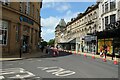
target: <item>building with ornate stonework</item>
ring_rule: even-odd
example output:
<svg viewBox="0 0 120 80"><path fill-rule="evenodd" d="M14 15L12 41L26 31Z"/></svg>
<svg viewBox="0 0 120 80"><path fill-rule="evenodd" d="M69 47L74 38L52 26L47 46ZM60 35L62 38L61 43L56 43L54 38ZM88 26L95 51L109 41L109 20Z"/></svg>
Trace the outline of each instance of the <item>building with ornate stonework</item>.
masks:
<svg viewBox="0 0 120 80"><path fill-rule="evenodd" d="M66 48L70 50L73 50L85 52L89 52L96 51L96 37L95 37L87 34L92 33L96 31L99 31L98 22L98 4L95 5L93 5L87 8L85 12L83 13L77 14L79 15L75 18L72 18L70 22L67 23L66 28L62 34L63 36L60 38L64 39L64 43L63 41L61 44L62 45Z"/></svg>
<svg viewBox="0 0 120 80"><path fill-rule="evenodd" d="M13 55L18 55L20 53L20 49L22 49L22 52L25 53L33 52L37 50L37 46L41 40L41 20L40 11L42 7L42 2L8 2L4 1L6 2L0 2L2 10L2 18L0 20L2 24L1 26L0 24L0 46L2 49L2 54L3 56L10 55L8 56Z"/></svg>
<svg viewBox="0 0 120 80"><path fill-rule="evenodd" d="M99 26L101 27L101 31L96 33L96 34L98 38L98 52L99 54L101 47L103 50L106 46L107 50L107 52L110 56L112 53L118 53L118 52L120 49L120 34L119 36L120 32L120 0L102 0L98 2L99 4L99 24L100 24Z"/></svg>

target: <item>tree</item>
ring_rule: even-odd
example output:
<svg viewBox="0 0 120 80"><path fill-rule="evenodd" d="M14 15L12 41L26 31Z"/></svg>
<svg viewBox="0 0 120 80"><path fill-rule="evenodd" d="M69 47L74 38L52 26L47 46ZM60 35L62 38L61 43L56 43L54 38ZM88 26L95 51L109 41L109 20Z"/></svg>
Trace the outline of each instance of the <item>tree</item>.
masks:
<svg viewBox="0 0 120 80"><path fill-rule="evenodd" d="M50 39L48 43L48 45L54 46L55 40L56 39Z"/></svg>
<svg viewBox="0 0 120 80"><path fill-rule="evenodd" d="M46 41L42 41L44 42L41 42L42 47L43 46L47 46L47 42Z"/></svg>

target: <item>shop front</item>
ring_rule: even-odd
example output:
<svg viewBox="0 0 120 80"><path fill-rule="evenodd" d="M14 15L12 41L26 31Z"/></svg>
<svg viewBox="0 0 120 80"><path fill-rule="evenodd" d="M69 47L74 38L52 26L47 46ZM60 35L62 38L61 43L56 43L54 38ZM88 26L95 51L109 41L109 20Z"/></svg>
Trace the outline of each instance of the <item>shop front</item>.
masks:
<svg viewBox="0 0 120 80"><path fill-rule="evenodd" d="M96 52L96 36L88 35L87 36L86 35L84 39L85 41L85 47L84 51L89 53L94 52Z"/></svg>
<svg viewBox="0 0 120 80"><path fill-rule="evenodd" d="M98 40L98 50L97 48L99 54L100 52L100 51L104 50L105 46L107 49L107 53L108 55L112 55L112 53L115 53L115 55L120 55L120 28L116 28L118 29L109 30L98 32L96 33Z"/></svg>
<svg viewBox="0 0 120 80"><path fill-rule="evenodd" d="M98 53L99 53L104 50L105 45L107 48L107 54L111 55L113 51L113 38L108 38L104 39L98 39Z"/></svg>
<svg viewBox="0 0 120 80"><path fill-rule="evenodd" d="M58 43L58 46L60 46L60 48L67 50L75 50L76 48L76 38L72 40L71 41L62 43Z"/></svg>
<svg viewBox="0 0 120 80"><path fill-rule="evenodd" d="M29 36L24 35L23 38L23 45L22 43L23 47L22 45L23 49L23 53L28 53L29 51Z"/></svg>

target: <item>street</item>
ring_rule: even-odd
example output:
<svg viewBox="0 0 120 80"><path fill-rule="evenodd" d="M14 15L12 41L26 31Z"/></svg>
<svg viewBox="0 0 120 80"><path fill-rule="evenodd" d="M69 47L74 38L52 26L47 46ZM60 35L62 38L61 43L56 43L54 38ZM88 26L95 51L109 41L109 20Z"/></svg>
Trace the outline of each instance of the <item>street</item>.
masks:
<svg viewBox="0 0 120 80"><path fill-rule="evenodd" d="M0 75L0 78L4 80L5 79L11 80L20 78L22 79L27 78L24 80L28 79L32 80L32 78L40 80L42 78L118 78L118 65L114 65L111 61L104 62L100 59L92 59L91 57L87 57L87 58L82 55L77 55L64 52L59 52L60 56L54 57L48 55L46 56L35 58L26 59L13 61L4 61L3 63L1 73L2 71L2 75Z"/></svg>

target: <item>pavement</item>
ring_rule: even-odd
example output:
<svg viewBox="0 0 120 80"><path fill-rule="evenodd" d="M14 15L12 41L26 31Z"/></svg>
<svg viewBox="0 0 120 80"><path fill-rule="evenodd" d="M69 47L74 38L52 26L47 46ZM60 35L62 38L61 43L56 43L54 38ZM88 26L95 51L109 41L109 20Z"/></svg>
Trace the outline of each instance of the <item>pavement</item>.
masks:
<svg viewBox="0 0 120 80"><path fill-rule="evenodd" d="M21 58L19 57L19 53L18 55L14 55L9 57L9 56L2 58L0 58L0 61L7 61L20 60L30 58L39 57L45 54L45 49L44 52L39 51L32 53L23 53Z"/></svg>
<svg viewBox="0 0 120 80"><path fill-rule="evenodd" d="M14 56L15 57L5 58L0 58L0 61L7 61L11 60L9 61L14 60L19 60L28 58L32 58L39 57L45 55L45 49L43 52L39 51L40 52L30 53L26 53L22 54L22 58L17 57L20 55L16 55L16 57ZM84 55L85 53L81 52L76 53L75 51L65 50L61 50L65 52L69 52L71 54L72 53L73 54ZM115 61L111 59L113 58L112 57L108 56L107 55L106 60ZM92 57L93 55L92 53L87 53L86 52L86 56L88 56ZM96 55L95 53L95 56L94 54L95 58L101 58L101 59L103 58L99 56L101 55ZM120 62L119 58L116 58L116 60ZM61 51L60 49L59 51Z"/></svg>
<svg viewBox="0 0 120 80"><path fill-rule="evenodd" d="M73 54L84 55L85 54L84 52L78 52L76 53L76 51L71 51L71 50L62 50L62 51L64 51L64 52L69 52ZM100 57L100 55L94 54L95 58L103 59L103 57ZM108 56L106 57L106 60L114 61L114 60L112 60L112 57ZM92 57L93 55L92 53L86 53L86 56L89 56ZM120 58L116 58L116 60L120 62L120 60L119 60ZM61 51L61 50L60 50ZM115 58L114 58L115 59Z"/></svg>

